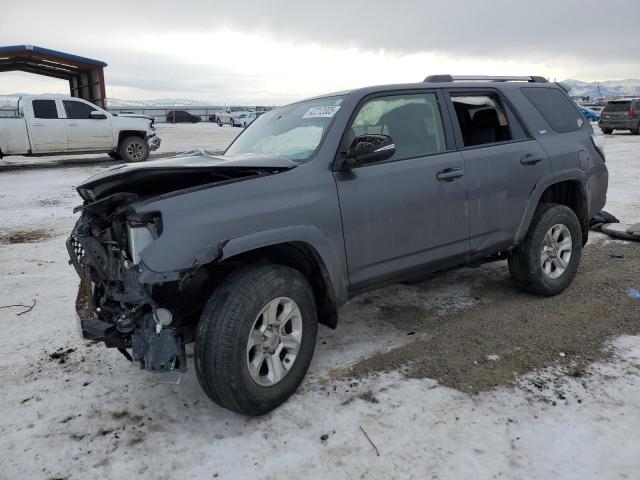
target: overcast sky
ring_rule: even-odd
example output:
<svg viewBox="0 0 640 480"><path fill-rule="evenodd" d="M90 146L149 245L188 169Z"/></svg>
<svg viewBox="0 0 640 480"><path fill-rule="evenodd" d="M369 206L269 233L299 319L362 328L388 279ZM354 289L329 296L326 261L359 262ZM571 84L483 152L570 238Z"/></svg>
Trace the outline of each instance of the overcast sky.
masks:
<svg viewBox="0 0 640 480"><path fill-rule="evenodd" d="M450 0L433 2L425 0L264 0L258 1L174 0L89 2L85 0L1 0L0 45L32 44L98 59L110 64L105 71L108 97L136 100L167 98L186 98L225 103L281 103L316 94L366 85L420 81L430 73L523 75L534 74L559 79L574 78L589 81L640 77L640 0L534 0ZM0 94L17 93L68 92L66 82L20 73L0 74Z"/></svg>

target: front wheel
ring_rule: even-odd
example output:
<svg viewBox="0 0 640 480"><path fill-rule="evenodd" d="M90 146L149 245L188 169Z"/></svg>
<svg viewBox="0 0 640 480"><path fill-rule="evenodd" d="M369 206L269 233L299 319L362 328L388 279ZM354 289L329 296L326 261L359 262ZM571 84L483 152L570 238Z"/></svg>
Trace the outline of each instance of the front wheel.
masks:
<svg viewBox="0 0 640 480"><path fill-rule="evenodd" d="M127 162L138 162L145 161L149 156L149 147L146 140L141 137L135 136L129 136L122 140L119 149L119 153L123 160Z"/></svg>
<svg viewBox="0 0 640 480"><path fill-rule="evenodd" d="M602 133L605 134L611 134L613 131L613 129L607 128L601 128Z"/></svg>
<svg viewBox="0 0 640 480"><path fill-rule="evenodd" d="M575 276L579 266L582 250L582 235L581 226L575 213L569 208L563 205L553 204L545 204L538 209L534 216L524 241L514 250L508 263L511 276L518 287L525 291L539 295L550 296L558 294L568 287Z"/></svg>
<svg viewBox="0 0 640 480"><path fill-rule="evenodd" d="M212 400L221 406L246 415L261 415L269 412L285 402L296 390L305 376L314 351L317 332L317 314L313 292L306 278L298 270L270 263L239 270L230 276L211 296L202 314L197 328L194 357L197 376L204 391Z"/></svg>

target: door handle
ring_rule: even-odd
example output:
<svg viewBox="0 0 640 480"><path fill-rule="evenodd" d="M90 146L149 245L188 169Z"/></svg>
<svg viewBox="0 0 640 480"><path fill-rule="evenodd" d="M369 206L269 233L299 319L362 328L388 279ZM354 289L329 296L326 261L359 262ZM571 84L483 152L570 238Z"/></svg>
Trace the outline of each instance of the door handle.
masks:
<svg viewBox="0 0 640 480"><path fill-rule="evenodd" d="M464 170L460 168L448 168L437 173L436 177L438 181L452 181L463 176L464 174Z"/></svg>
<svg viewBox="0 0 640 480"><path fill-rule="evenodd" d="M544 159L543 155L536 153L530 153L521 157L520 162L523 165L534 165L539 163Z"/></svg>
<svg viewBox="0 0 640 480"><path fill-rule="evenodd" d="M32 126L35 127L42 127L45 125L41 123L32 123Z"/></svg>
<svg viewBox="0 0 640 480"><path fill-rule="evenodd" d="M76 127L80 125L76 123L75 123L68 123L67 126L72 127Z"/></svg>

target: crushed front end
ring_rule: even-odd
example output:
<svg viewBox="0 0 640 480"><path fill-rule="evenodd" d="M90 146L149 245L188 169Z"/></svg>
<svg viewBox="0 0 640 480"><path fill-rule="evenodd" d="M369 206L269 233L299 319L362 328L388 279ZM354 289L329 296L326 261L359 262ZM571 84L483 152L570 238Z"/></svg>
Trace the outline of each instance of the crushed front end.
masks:
<svg viewBox="0 0 640 480"><path fill-rule="evenodd" d="M117 348L128 358L141 363L141 367L152 372L186 371L187 364L184 345L194 330L181 322L180 305L171 303L169 295L165 305L160 305L154 298L163 287L163 282L143 282L145 268L140 259L139 252L162 233L162 220L160 214L137 215L123 206L135 197L129 194L117 194L81 208L82 214L67 241L67 247L70 259L81 280L76 302L76 310L81 333L84 338L104 342L107 347Z"/></svg>

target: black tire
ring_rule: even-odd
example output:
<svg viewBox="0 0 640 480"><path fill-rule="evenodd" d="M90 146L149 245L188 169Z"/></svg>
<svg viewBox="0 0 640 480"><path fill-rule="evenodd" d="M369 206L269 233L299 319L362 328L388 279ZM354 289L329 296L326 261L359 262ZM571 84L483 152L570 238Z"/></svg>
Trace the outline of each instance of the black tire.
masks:
<svg viewBox="0 0 640 480"><path fill-rule="evenodd" d="M582 250L582 231L580 223L573 210L563 205L553 204L542 204L535 213L525 239L513 252L508 262L510 274L515 284L521 289L527 292L545 296L557 295L567 288L575 276L579 266ZM562 225L566 226L571 236L572 252L565 271L557 278L551 278L544 273L541 262L541 255L545 236L554 225Z"/></svg>
<svg viewBox="0 0 640 480"><path fill-rule="evenodd" d="M147 160L149 156L149 147L146 140L138 136L129 136L122 140L119 147L119 153L122 159L127 162L139 162Z"/></svg>
<svg viewBox="0 0 640 480"><path fill-rule="evenodd" d="M612 134L613 130L614 129L606 128L601 128L602 133L605 134Z"/></svg>
<svg viewBox="0 0 640 480"><path fill-rule="evenodd" d="M121 160L122 158L119 152L108 152L108 155L112 158L117 160Z"/></svg>
<svg viewBox="0 0 640 480"><path fill-rule="evenodd" d="M631 130L631 133L634 135L640 135L640 123L637 128L636 126L636 129Z"/></svg>
<svg viewBox="0 0 640 480"><path fill-rule="evenodd" d="M260 415L268 413L286 401L296 390L305 376L314 352L317 332L317 313L313 292L306 278L298 271L288 267L271 264L263 264L242 269L231 275L211 296L203 311L196 332L194 359L196 374L205 393L220 406L245 415ZM302 336L298 352L292 367L277 384L263 387L253 380L248 368L247 343L255 321L264 306L272 300L281 297L287 297L293 300L299 308L302 320Z"/></svg>
<svg viewBox="0 0 640 480"><path fill-rule="evenodd" d="M217 123L220 128L221 126L222 128L223 124L220 118L218 116L217 121Z"/></svg>

